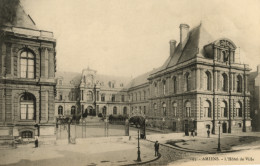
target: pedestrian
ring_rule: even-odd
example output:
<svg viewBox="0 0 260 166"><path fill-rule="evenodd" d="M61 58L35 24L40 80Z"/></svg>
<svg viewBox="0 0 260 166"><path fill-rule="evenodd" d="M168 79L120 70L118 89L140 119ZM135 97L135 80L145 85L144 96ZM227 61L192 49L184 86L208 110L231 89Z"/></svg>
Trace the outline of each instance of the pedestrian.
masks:
<svg viewBox="0 0 260 166"><path fill-rule="evenodd" d="M194 129L192 129L191 132L191 136L194 137Z"/></svg>
<svg viewBox="0 0 260 166"><path fill-rule="evenodd" d="M158 156L159 150L159 144L157 140L154 145L155 151L155 156Z"/></svg>
<svg viewBox="0 0 260 166"><path fill-rule="evenodd" d="M197 136L197 130L195 130L195 136Z"/></svg>
<svg viewBox="0 0 260 166"><path fill-rule="evenodd" d="M210 130L208 128L207 133L209 139L210 136Z"/></svg>
<svg viewBox="0 0 260 166"><path fill-rule="evenodd" d="M38 146L38 137L36 135L35 140L35 148L39 147Z"/></svg>

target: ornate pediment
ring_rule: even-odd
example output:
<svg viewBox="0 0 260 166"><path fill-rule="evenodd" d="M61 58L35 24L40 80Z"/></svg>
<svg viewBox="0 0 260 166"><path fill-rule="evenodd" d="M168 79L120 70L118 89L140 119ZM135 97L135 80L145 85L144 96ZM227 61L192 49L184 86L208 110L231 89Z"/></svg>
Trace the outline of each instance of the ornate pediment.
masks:
<svg viewBox="0 0 260 166"><path fill-rule="evenodd" d="M224 39L220 39L214 42L214 45L220 47L226 48L230 48L234 50L235 48L236 50L236 45L230 40L226 38L222 38Z"/></svg>

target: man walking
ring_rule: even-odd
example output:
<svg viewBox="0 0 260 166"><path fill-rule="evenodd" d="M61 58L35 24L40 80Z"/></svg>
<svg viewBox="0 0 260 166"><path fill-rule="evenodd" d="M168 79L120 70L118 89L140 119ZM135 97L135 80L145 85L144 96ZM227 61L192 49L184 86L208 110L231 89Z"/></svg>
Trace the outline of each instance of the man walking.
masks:
<svg viewBox="0 0 260 166"><path fill-rule="evenodd" d="M159 150L159 144L157 140L154 145L155 151L155 156L158 156Z"/></svg>
<svg viewBox="0 0 260 166"><path fill-rule="evenodd" d="M209 129L207 130L208 138L210 137L210 130Z"/></svg>

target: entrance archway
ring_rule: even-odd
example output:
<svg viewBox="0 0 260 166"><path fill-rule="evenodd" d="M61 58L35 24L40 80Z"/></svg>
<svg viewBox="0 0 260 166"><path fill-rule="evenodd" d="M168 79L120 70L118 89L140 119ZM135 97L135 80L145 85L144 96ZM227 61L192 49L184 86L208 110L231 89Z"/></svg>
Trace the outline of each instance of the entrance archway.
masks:
<svg viewBox="0 0 260 166"><path fill-rule="evenodd" d="M96 116L96 113L92 106L88 106L87 108L88 112L88 115L91 116Z"/></svg>

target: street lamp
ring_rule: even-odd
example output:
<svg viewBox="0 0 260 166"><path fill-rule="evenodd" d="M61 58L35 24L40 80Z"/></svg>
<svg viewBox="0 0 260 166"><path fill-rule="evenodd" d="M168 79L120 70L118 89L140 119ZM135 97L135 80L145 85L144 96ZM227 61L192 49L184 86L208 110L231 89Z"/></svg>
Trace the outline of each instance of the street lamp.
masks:
<svg viewBox="0 0 260 166"><path fill-rule="evenodd" d="M218 146L217 151L220 152L221 152L220 141L220 133L221 121L218 122L219 129L219 133L218 142Z"/></svg>
<svg viewBox="0 0 260 166"><path fill-rule="evenodd" d="M165 118L162 119L163 125L162 123L163 134L164 132L165 120Z"/></svg>
<svg viewBox="0 0 260 166"><path fill-rule="evenodd" d="M140 140L139 135L139 129L138 131L138 145L137 149L138 147L137 155L138 153L137 161L140 162L141 162L140 151L139 138Z"/></svg>

